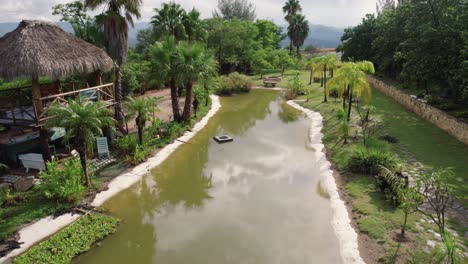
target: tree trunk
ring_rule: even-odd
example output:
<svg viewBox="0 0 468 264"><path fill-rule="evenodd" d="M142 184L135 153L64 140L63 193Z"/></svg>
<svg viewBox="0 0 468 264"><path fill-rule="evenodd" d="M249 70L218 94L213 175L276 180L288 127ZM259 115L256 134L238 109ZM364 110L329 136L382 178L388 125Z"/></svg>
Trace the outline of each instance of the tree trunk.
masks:
<svg viewBox="0 0 468 264"><path fill-rule="evenodd" d="M320 87L323 87L324 85L324 76L322 72L321 85Z"/></svg>
<svg viewBox="0 0 468 264"><path fill-rule="evenodd" d="M120 131L124 134L128 134L127 133L123 127L123 122L124 118L122 108L122 98L121 79L122 75L121 74L121 70L120 65L116 65L115 70L115 82L114 86L115 106L114 105L115 113L115 119L117 122L117 126Z"/></svg>
<svg viewBox="0 0 468 264"><path fill-rule="evenodd" d="M299 46L295 47L297 48L297 57L300 58L300 47Z"/></svg>
<svg viewBox="0 0 468 264"><path fill-rule="evenodd" d="M324 102L327 102L327 83L326 70L324 70Z"/></svg>
<svg viewBox="0 0 468 264"><path fill-rule="evenodd" d="M185 121L191 120L190 119L191 115L192 97L192 90L193 84L190 82L188 82L186 86L186 94L184 108L182 119Z"/></svg>
<svg viewBox="0 0 468 264"><path fill-rule="evenodd" d="M46 129L42 128L40 128L40 142L42 154L43 159L45 163L52 160L50 151L49 146L48 136L48 132Z"/></svg>
<svg viewBox="0 0 468 264"><path fill-rule="evenodd" d="M291 56L293 53L293 45L292 40L290 40L289 49Z"/></svg>
<svg viewBox="0 0 468 264"><path fill-rule="evenodd" d="M179 84L177 91L178 97L182 97L183 92L184 88L185 87L181 84L180 86Z"/></svg>
<svg viewBox="0 0 468 264"><path fill-rule="evenodd" d="M352 97L352 92L350 89L349 94L349 99L348 112L347 119L349 123L350 120L351 110L353 95Z"/></svg>
<svg viewBox="0 0 468 264"><path fill-rule="evenodd" d="M281 73L281 77L285 76L284 75L285 68L283 67L282 66Z"/></svg>
<svg viewBox="0 0 468 264"><path fill-rule="evenodd" d="M176 83L174 78L172 78L170 82L171 96L171 100L173 113L173 117L175 121L179 122L180 120L180 110L178 97Z"/></svg>
<svg viewBox="0 0 468 264"><path fill-rule="evenodd" d="M310 74L310 78L309 85L311 85L313 81L313 70L311 70Z"/></svg>
<svg viewBox="0 0 468 264"><path fill-rule="evenodd" d="M346 97L349 93L350 89L350 87L348 84L347 89L343 94L343 102L342 106L343 110L346 110Z"/></svg>
<svg viewBox="0 0 468 264"><path fill-rule="evenodd" d="M80 158L81 165L83 169L85 180L86 182L86 186L89 187L91 186L91 179L90 179L87 167L87 161L86 144L85 144L82 142L77 142L77 145L81 145L82 147L77 148L78 153Z"/></svg>
<svg viewBox="0 0 468 264"><path fill-rule="evenodd" d="M405 232L407 221L408 212L406 210L405 212L404 221L401 231L401 235L404 237L405 236Z"/></svg>
<svg viewBox="0 0 468 264"><path fill-rule="evenodd" d="M142 145L143 143L143 133L144 125L141 124L140 118L139 115L136 119L137 128L138 132L137 130L139 140L139 144Z"/></svg>
<svg viewBox="0 0 468 264"><path fill-rule="evenodd" d="M199 101L197 97L195 97L193 101L193 106L195 119L197 117L197 113L199 104Z"/></svg>

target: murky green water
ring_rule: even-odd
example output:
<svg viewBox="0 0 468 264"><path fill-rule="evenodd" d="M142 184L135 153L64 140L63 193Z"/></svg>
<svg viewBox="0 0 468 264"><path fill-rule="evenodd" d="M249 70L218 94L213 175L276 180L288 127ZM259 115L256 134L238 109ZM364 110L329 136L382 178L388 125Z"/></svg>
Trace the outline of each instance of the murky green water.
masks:
<svg viewBox="0 0 468 264"><path fill-rule="evenodd" d="M294 263L341 263L338 242L330 224L331 214L329 203L318 184L320 178L319 165L312 162L312 150L307 148L307 134L310 121L282 102L277 92L265 91L253 91L249 94L221 99L222 108L210 121L208 125L187 144L181 147L161 165L139 183L108 201L104 206L108 211L124 220L117 232L103 241L101 246L76 259L75 263L253 263L257 264ZM234 142L220 145L211 140L212 136L226 133L236 138Z"/></svg>

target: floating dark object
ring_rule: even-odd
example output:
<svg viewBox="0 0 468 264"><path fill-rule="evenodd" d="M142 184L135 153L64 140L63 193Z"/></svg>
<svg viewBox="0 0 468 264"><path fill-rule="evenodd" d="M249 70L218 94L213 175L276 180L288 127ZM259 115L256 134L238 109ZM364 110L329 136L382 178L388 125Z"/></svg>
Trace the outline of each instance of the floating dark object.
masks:
<svg viewBox="0 0 468 264"><path fill-rule="evenodd" d="M232 142L233 140L233 138L227 135L223 135L219 136L216 136L212 138L217 142L220 143Z"/></svg>

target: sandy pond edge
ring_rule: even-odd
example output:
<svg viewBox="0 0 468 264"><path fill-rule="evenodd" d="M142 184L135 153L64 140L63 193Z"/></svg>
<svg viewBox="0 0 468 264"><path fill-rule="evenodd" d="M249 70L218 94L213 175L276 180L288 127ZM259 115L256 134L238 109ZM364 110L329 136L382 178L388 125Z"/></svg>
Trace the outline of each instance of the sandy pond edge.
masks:
<svg viewBox="0 0 468 264"><path fill-rule="evenodd" d="M344 263L357 264L365 263L361 257L358 247L358 235L353 227L345 202L341 199L338 190L338 186L333 175L333 171L331 168L331 164L327 159L324 150L324 146L322 142L323 135L321 131L323 127L322 123L323 119L320 113L305 108L290 99L287 104L305 113L311 121L311 124L309 130L309 144L314 150L315 148L316 160L324 164L320 169L325 176L323 183L324 183L330 197L331 206L333 211L332 226L339 241L339 244L341 256Z"/></svg>
<svg viewBox="0 0 468 264"><path fill-rule="evenodd" d="M131 186L142 179L151 169L159 165L165 160L181 145L192 138L199 131L205 127L210 119L217 113L221 106L219 97L215 95L210 95L212 102L211 108L207 114L187 132L172 143L166 146L162 149L154 156L150 158L145 162L134 167L128 172L126 172L114 178L109 184L107 190L97 194L91 204L92 206L99 207L106 201L115 195ZM5 256L0 259L0 263L6 263L15 257L27 251L30 247L54 234L72 223L81 216L78 214L67 213L56 217L48 216L37 221L23 228L18 231L19 237L18 242L23 243L20 247L10 252Z"/></svg>

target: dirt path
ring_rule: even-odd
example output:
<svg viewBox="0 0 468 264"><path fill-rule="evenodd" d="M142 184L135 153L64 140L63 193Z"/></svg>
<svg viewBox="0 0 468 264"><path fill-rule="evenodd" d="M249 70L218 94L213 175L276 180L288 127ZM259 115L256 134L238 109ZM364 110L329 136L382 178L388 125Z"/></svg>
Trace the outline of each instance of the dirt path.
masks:
<svg viewBox="0 0 468 264"><path fill-rule="evenodd" d="M170 89L168 88L158 90L150 90L145 92L145 94L137 96L137 98L144 97L148 97L152 98L157 97L161 97L158 101L158 110L156 113L156 117L165 122L173 121L172 106L170 94ZM129 132L136 132L136 125L134 120L128 121L128 126ZM185 101L185 97L179 97L179 104L182 111ZM150 122L148 122L147 126L150 126Z"/></svg>

